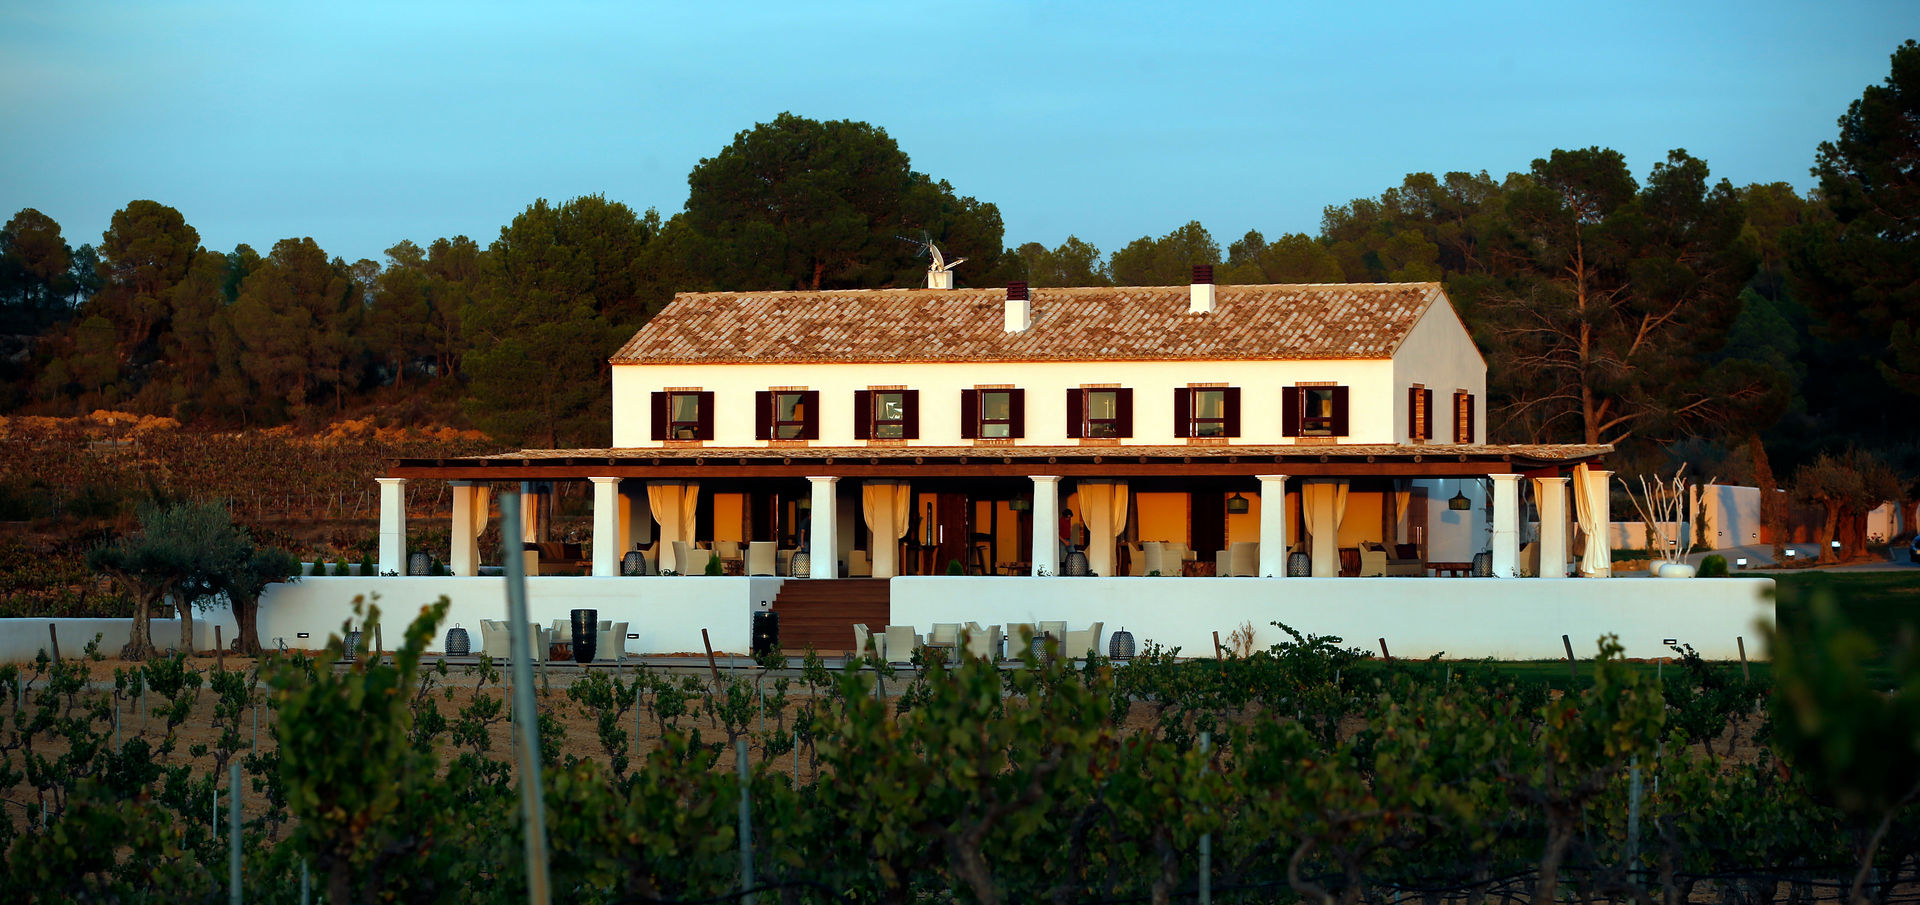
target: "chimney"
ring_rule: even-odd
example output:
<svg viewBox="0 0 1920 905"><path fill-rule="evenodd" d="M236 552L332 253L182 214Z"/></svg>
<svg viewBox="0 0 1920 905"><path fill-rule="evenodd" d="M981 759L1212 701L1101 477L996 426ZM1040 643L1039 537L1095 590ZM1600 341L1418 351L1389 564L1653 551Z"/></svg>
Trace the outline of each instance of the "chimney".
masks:
<svg viewBox="0 0 1920 905"><path fill-rule="evenodd" d="M1029 298L1028 284L1024 282L1010 282L1007 287L1005 304L1005 333L1023 332L1031 326L1032 320L1031 302Z"/></svg>
<svg viewBox="0 0 1920 905"><path fill-rule="evenodd" d="M1190 298L1189 313L1208 314L1214 310L1216 302L1216 290L1212 265L1193 265L1192 270L1192 283L1190 287Z"/></svg>
<svg viewBox="0 0 1920 905"><path fill-rule="evenodd" d="M950 290L954 288L954 279L952 270L937 270L930 268L927 273L927 289Z"/></svg>

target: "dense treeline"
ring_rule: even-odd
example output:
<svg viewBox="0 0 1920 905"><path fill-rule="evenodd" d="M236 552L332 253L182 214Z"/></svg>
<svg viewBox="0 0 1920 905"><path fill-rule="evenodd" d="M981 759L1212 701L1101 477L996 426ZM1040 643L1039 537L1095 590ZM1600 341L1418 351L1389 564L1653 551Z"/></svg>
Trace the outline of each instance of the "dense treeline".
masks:
<svg viewBox="0 0 1920 905"><path fill-rule="evenodd" d="M679 290L918 286L924 271L911 238L931 238L951 257L968 257L958 276L964 285L1181 284L1192 264L1211 263L1225 282L1443 281L1490 359L1494 440L1619 443L1642 468L1676 455L1702 461L1703 472L1772 486L1774 469L1811 463L1819 453L1863 448L1907 475L1920 474L1920 455L1898 415L1920 389L1919 199L1912 178L1920 144L1920 45L1900 46L1885 84L1868 87L1813 156L1818 189L1803 197L1784 182L1735 187L1681 149L1636 178L1623 154L1604 148L1553 150L1522 173L1416 173L1379 195L1327 208L1319 235L1248 233L1225 247L1197 221L1106 253L1079 239L1006 247L999 210L913 168L907 154L879 127L783 115L746 131L691 171L686 209L667 218L596 195L530 205L486 245L464 236L394 244L382 262L331 257L309 238L284 238L266 250L209 251L177 209L140 200L116 212L100 244L70 248L55 221L30 208L0 230L0 322L11 336L3 408L47 415L116 408L213 426L316 425L350 411L383 410L477 426L506 443L591 447L608 442L608 354Z"/></svg>

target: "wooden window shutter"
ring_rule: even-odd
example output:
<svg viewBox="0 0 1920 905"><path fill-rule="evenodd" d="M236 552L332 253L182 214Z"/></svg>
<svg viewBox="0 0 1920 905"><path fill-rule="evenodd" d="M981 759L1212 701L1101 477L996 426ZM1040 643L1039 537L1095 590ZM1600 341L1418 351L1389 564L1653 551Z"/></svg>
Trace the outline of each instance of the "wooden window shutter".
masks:
<svg viewBox="0 0 1920 905"><path fill-rule="evenodd" d="M964 439L973 439L978 437L979 433L980 413L978 397L978 391L973 389L962 389L961 394L961 413L960 436Z"/></svg>
<svg viewBox="0 0 1920 905"><path fill-rule="evenodd" d="M865 390L856 390L854 394L855 415L854 420L854 439L870 439L873 415L872 404L872 392Z"/></svg>
<svg viewBox="0 0 1920 905"><path fill-rule="evenodd" d="M1173 410L1173 436L1177 438L1191 437L1192 399L1192 389L1184 387L1175 387L1174 391Z"/></svg>
<svg viewBox="0 0 1920 905"><path fill-rule="evenodd" d="M1225 432L1226 437L1239 437L1241 432L1240 400L1241 390L1237 387L1224 388Z"/></svg>
<svg viewBox="0 0 1920 905"><path fill-rule="evenodd" d="M1129 388L1116 389L1117 413L1117 434L1123 438L1129 438L1133 436L1134 421L1133 414L1133 390Z"/></svg>
<svg viewBox="0 0 1920 905"><path fill-rule="evenodd" d="M802 439L815 440L820 439L820 419L819 404L820 392L810 390L801 392L804 420Z"/></svg>
<svg viewBox="0 0 1920 905"><path fill-rule="evenodd" d="M755 440L772 440L772 427L775 415L775 394L769 391L755 391Z"/></svg>
<svg viewBox="0 0 1920 905"><path fill-rule="evenodd" d="M1476 442L1475 422L1475 408L1473 394L1467 393L1458 393L1456 407L1462 410L1460 415L1456 420L1456 429L1457 435L1456 442L1464 444L1471 444Z"/></svg>
<svg viewBox="0 0 1920 905"><path fill-rule="evenodd" d="M1292 437L1299 437L1301 422L1302 388L1294 387L1286 387L1282 389L1283 401L1283 436Z"/></svg>
<svg viewBox="0 0 1920 905"><path fill-rule="evenodd" d="M1433 407L1434 395L1432 389L1421 389L1422 395L1420 437L1427 440L1434 440L1433 419Z"/></svg>
<svg viewBox="0 0 1920 905"><path fill-rule="evenodd" d="M698 416L697 437L701 440L714 440L714 420L715 393L711 391L698 392Z"/></svg>
<svg viewBox="0 0 1920 905"><path fill-rule="evenodd" d="M919 439L919 431L918 390L902 390L903 439Z"/></svg>
<svg viewBox="0 0 1920 905"><path fill-rule="evenodd" d="M1407 395L1407 422L1406 431L1409 439L1421 439L1420 426L1419 400L1421 391L1418 387L1409 387Z"/></svg>
<svg viewBox="0 0 1920 905"><path fill-rule="evenodd" d="M1333 408L1331 433L1335 436L1347 436L1349 432L1349 392L1348 387L1342 386L1331 387Z"/></svg>
<svg viewBox="0 0 1920 905"><path fill-rule="evenodd" d="M1014 389L1009 391L1010 395L1010 437L1016 439L1024 437L1025 406L1023 389Z"/></svg>
<svg viewBox="0 0 1920 905"><path fill-rule="evenodd" d="M1067 437L1072 438L1084 438L1084 405L1083 390L1076 388L1068 388L1066 392L1066 405Z"/></svg>
<svg viewBox="0 0 1920 905"><path fill-rule="evenodd" d="M651 396L651 430L650 435L652 440L666 440L668 435L669 403L669 394L662 392L653 392Z"/></svg>

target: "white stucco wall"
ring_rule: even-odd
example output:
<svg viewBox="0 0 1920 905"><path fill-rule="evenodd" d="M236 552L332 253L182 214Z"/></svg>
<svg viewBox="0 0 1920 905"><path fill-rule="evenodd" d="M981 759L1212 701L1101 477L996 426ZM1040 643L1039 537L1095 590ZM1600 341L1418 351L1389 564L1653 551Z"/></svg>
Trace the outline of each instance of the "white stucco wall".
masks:
<svg viewBox="0 0 1920 905"><path fill-rule="evenodd" d="M1761 527L1761 496L1758 488L1732 485L1709 485L1701 488L1701 510L1709 531L1708 544L1715 549L1724 549L1735 546L1759 544Z"/></svg>
<svg viewBox="0 0 1920 905"><path fill-rule="evenodd" d="M628 633L640 635L626 643L629 654L702 652L701 629L707 628L715 651L745 652L750 648L751 611L769 605L783 580L775 578L717 577L591 577L555 576L527 578L529 619L544 626L568 618L571 608L596 608L600 619L629 622ZM384 641L389 650L398 645L400 634L421 608L445 594L452 603L446 623L437 630L428 650L441 651L446 629L458 624L467 629L476 651L481 646L480 619L506 619L505 579L498 577L401 577L379 578L328 577L272 586L262 600L259 634L263 645L275 648L277 637L293 648L323 647L328 635L340 632L356 595L365 595L381 607Z"/></svg>
<svg viewBox="0 0 1920 905"><path fill-rule="evenodd" d="M1078 444L1066 435L1065 390L1088 384L1111 384L1134 389L1134 436L1121 442L1128 445L1178 445L1187 442L1173 435L1173 389L1193 383L1220 383L1241 388L1242 432L1235 444L1283 445L1281 388L1303 381L1327 381L1349 386L1349 443L1391 443L1404 439L1406 385L1395 383L1395 362L1383 361L1173 361L1131 362L895 364L799 364L615 365L612 370L614 447L660 447L664 442L650 440L651 394L669 386L696 387L715 393L715 447L768 445L754 438L754 393L776 386L800 386L821 392L820 446L865 445L854 439L854 392L873 386L902 386L919 391L920 438L907 443L914 446L971 445L961 438L961 390L1002 383L1026 390L1026 435L1019 444L1037 446Z"/></svg>
<svg viewBox="0 0 1920 905"><path fill-rule="evenodd" d="M34 660L42 650L51 654L50 624L57 627L60 653L64 659L82 656L86 646L97 634L101 636L99 652L108 657L117 657L131 635L132 618L0 618L0 662L25 663ZM178 642L180 629L175 619L156 619L151 622L150 637L163 650ZM211 628L203 627L196 618L196 639L203 634L211 639Z"/></svg>
<svg viewBox="0 0 1920 905"><path fill-rule="evenodd" d="M1385 637L1394 657L1421 658L1443 652L1450 659L1564 659L1561 634L1568 635L1581 658L1592 656L1599 635L1617 633L1629 657L1670 656L1663 642L1668 637L1692 645L1707 659L1737 659L1736 637L1744 637L1749 658L1765 657L1758 625L1773 625L1772 579L1460 579L1068 578L1008 580L937 577L892 578L892 623L928 631L934 622L977 622L983 625L1065 619L1069 630L1083 630L1095 621L1104 622L1103 633L1125 627L1142 647L1148 641L1181 648L1185 656L1211 656L1213 631L1225 642L1232 630L1250 621L1260 648L1286 638L1271 622L1285 622L1301 632L1342 637L1347 646L1378 650L1378 638Z"/></svg>
<svg viewBox="0 0 1920 905"><path fill-rule="evenodd" d="M1450 306L1437 304L1428 309L1416 323L1394 356L1392 381L1397 390L1393 396L1393 440L1406 442L1409 415L1407 389L1417 383L1433 391L1433 442L1452 443L1454 439L1453 393L1458 389L1473 393L1475 442L1482 442L1486 435L1486 364L1466 329Z"/></svg>
<svg viewBox="0 0 1920 905"><path fill-rule="evenodd" d="M1427 557L1430 562L1470 562L1475 554L1491 549L1491 535L1486 515L1487 499L1487 483L1480 479L1424 479L1416 482L1428 489L1428 542ZM1448 508L1448 502L1457 493L1463 493L1471 501L1472 509L1456 512Z"/></svg>

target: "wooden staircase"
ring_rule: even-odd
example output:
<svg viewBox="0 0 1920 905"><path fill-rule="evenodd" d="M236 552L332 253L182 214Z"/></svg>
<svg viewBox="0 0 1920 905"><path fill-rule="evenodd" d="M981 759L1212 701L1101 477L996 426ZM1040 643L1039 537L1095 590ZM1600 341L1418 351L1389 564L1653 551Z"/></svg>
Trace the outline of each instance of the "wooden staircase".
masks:
<svg viewBox="0 0 1920 905"><path fill-rule="evenodd" d="M890 620L890 583L887 579L854 578L829 580L793 579L785 581L771 605L772 611L779 614L780 646L789 653L800 653L811 644L823 656L855 649L853 624L862 623L876 634L882 634Z"/></svg>

